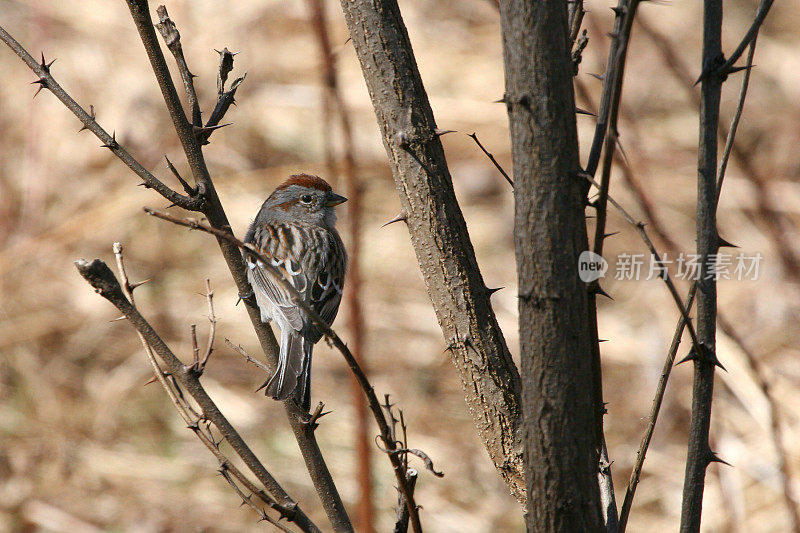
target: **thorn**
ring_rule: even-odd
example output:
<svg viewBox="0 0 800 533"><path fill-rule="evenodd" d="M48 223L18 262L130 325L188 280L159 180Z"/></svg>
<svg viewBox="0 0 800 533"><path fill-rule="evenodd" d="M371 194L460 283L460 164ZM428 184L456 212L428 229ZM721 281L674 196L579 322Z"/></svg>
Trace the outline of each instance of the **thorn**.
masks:
<svg viewBox="0 0 800 533"><path fill-rule="evenodd" d="M587 291L591 294L600 295L607 297L613 301L614 299L606 292L602 289L599 283L595 280L589 284Z"/></svg>
<svg viewBox="0 0 800 533"><path fill-rule="evenodd" d="M90 105L90 117L93 122L95 119L95 113L93 105ZM79 133L84 130L88 129L88 127L86 124L82 124L84 125L78 130L78 134Z"/></svg>
<svg viewBox="0 0 800 533"><path fill-rule="evenodd" d="M601 75L594 73L587 73L591 76L601 81L604 81L605 77L605 74Z"/></svg>
<svg viewBox="0 0 800 533"><path fill-rule="evenodd" d="M47 73L49 74L50 72L50 66L57 60L55 59L54 59L48 63L46 63L44 56L42 51L41 56L41 62L39 66Z"/></svg>
<svg viewBox="0 0 800 533"><path fill-rule="evenodd" d="M499 99L492 102L493 103L507 103L507 98L505 94L503 97Z"/></svg>
<svg viewBox="0 0 800 533"><path fill-rule="evenodd" d="M115 138L115 132L116 131L112 132L112 138L109 142L102 145L100 146L103 147L108 148L113 151L114 150L118 148L119 148L119 144L117 142Z"/></svg>
<svg viewBox="0 0 800 533"><path fill-rule="evenodd" d="M626 10L624 7L621 7L615 6L610 8L615 14L617 16L621 16L625 14Z"/></svg>
<svg viewBox="0 0 800 533"><path fill-rule="evenodd" d="M506 287L502 286L501 287L493 288L485 287L485 289L489 294L490 296L502 289Z"/></svg>
<svg viewBox="0 0 800 533"><path fill-rule="evenodd" d="M715 352L710 349L704 342L700 342L700 347L702 360L708 363L712 363L713 365L718 367L727 372L727 370L721 363L718 359Z"/></svg>
<svg viewBox="0 0 800 533"><path fill-rule="evenodd" d="M254 392L258 392L266 387L269 382L269 380L267 380L260 386L257 389L256 388Z"/></svg>
<svg viewBox="0 0 800 533"><path fill-rule="evenodd" d="M720 247L726 247L739 248L739 246L731 243L723 238L718 234L717 237L718 242L717 246Z"/></svg>
<svg viewBox="0 0 800 533"><path fill-rule="evenodd" d="M617 39L619 36L620 35L616 32L608 32L606 35L611 38L613 39Z"/></svg>
<svg viewBox="0 0 800 533"><path fill-rule="evenodd" d="M142 281L136 283L130 284L129 285L129 289L131 293L137 288L151 281L152 281L153 278L149 278Z"/></svg>
<svg viewBox="0 0 800 533"><path fill-rule="evenodd" d="M438 128L434 130L434 133L438 136L442 136L446 134L456 132L456 130L446 130L438 129Z"/></svg>
<svg viewBox="0 0 800 533"><path fill-rule="evenodd" d="M710 450L708 452L708 459L709 463L713 463L714 462L723 464L732 467L733 465L722 459L714 452Z"/></svg>
<svg viewBox="0 0 800 533"><path fill-rule="evenodd" d="M727 76L741 71L748 70L755 66L756 65L744 65L746 66L741 66L735 67L733 66L728 68L726 71L722 73L723 76Z"/></svg>
<svg viewBox="0 0 800 533"><path fill-rule="evenodd" d="M108 322L114 322L118 321L125 320L127 317L123 315L117 318L111 320Z"/></svg>
<svg viewBox="0 0 800 533"><path fill-rule="evenodd" d="M143 182L139 184L136 186L141 186L147 189L151 189L153 187L145 182Z"/></svg>
<svg viewBox="0 0 800 533"><path fill-rule="evenodd" d="M207 140L214 131L233 124L234 123L227 123L223 124L214 126L193 126L193 132L196 138L197 138L202 140L206 142L203 144L208 144Z"/></svg>
<svg viewBox="0 0 800 533"><path fill-rule="evenodd" d="M696 361L697 359L694 349L691 349L689 353L683 358L674 365L679 365L689 361Z"/></svg>
<svg viewBox="0 0 800 533"><path fill-rule="evenodd" d="M403 222L407 222L407 214L405 210L401 208L401 210L394 218L387 222L382 225L381 227L385 227L396 222L403 221Z"/></svg>
<svg viewBox="0 0 800 533"><path fill-rule="evenodd" d="M603 239L616 235L620 233L620 231L617 231L613 232L604 234Z"/></svg>
<svg viewBox="0 0 800 533"><path fill-rule="evenodd" d="M154 376L152 378L145 383L144 384L143 386L147 386L148 385L156 382L158 377Z"/></svg>
<svg viewBox="0 0 800 533"><path fill-rule="evenodd" d="M598 339L598 343L608 342L609 339Z"/></svg>
<svg viewBox="0 0 800 533"><path fill-rule="evenodd" d="M33 97L34 98L38 95L41 90L45 88L49 88L49 86L46 78L44 77L40 77L40 78L30 83L33 84L39 84L39 87L35 93Z"/></svg>
<svg viewBox="0 0 800 533"><path fill-rule="evenodd" d="M578 114L587 115L596 117L597 115L591 111L585 110L576 106L574 111Z"/></svg>
<svg viewBox="0 0 800 533"><path fill-rule="evenodd" d="M188 183L181 177L177 170L168 158L168 157L165 153L165 158L169 168L182 186L184 190L190 197L194 197L198 192L197 190L190 187Z"/></svg>

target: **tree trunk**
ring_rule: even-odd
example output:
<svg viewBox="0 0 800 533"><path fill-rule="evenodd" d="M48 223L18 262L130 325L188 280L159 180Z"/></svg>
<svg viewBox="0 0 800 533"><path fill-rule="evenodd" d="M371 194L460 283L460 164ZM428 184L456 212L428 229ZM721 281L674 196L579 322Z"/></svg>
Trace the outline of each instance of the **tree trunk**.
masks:
<svg viewBox="0 0 800 533"><path fill-rule="evenodd" d="M595 440L596 414L593 403L593 383L587 288L578 275L578 256L588 245L584 214L586 183L576 175L580 172L567 28L567 6L563 0L508 0L501 3L506 87L505 99L510 121L515 187L515 236L519 289L519 325L522 373L527 507L527 531L548 532L603 531L597 476L599 458Z"/></svg>
<svg viewBox="0 0 800 533"><path fill-rule="evenodd" d="M520 425L520 376L509 352L490 303L491 292L484 284L462 214L454 193L451 179L431 108L415 61L413 51L396 0L341 0L342 6L352 41L358 56L378 121L400 199L403 220L407 223L414 249L453 362L459 374L468 407L487 451L513 494L522 502L525 496Z"/></svg>

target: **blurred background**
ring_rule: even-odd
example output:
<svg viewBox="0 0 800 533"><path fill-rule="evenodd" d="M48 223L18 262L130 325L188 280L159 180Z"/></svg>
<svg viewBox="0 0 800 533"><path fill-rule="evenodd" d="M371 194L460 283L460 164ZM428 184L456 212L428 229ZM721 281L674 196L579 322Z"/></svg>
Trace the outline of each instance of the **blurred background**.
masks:
<svg viewBox="0 0 800 533"><path fill-rule="evenodd" d="M137 291L138 307L185 362L191 358L189 324L197 324L203 343L207 329L204 280L209 277L216 294L218 341L203 380L212 396L281 483L320 525L327 525L280 405L252 392L266 377L223 344L224 337L260 356L256 339L213 239L142 215L141 206L166 207L165 199L136 185L139 180L107 150L46 90L32 101L34 75L6 48L0 49L0 402L0 531L257 531L263 527L215 471L216 461L183 424L158 385L144 386L152 374L133 329L78 276L71 262L81 257L113 261L112 242L123 242L132 280L153 279ZM711 465L705 495L704 531L787 531L792 528L781 463L789 475L789 489L800 495L800 406L798 215L800 207L800 16L795 4L776 3L759 37L750 91L719 207L720 233L747 254L762 253L758 280L720 281L719 308L741 339L719 332L718 355L728 371L717 374L712 431L713 449L734 467ZM521 508L507 492L476 435L403 224L380 227L397 213L399 204L362 76L336 1L325 4L344 97L353 122L358 173L364 189L361 256L366 360L378 394L390 393L409 425L409 446L427 451L444 478L422 471L416 488L424 527L429 531L522 531ZM234 75L248 74L225 121L235 124L214 134L205 156L235 232L241 236L270 190L293 172L321 173L342 190L341 176L326 176L320 57L306 1L175 0L166 5L178 26L206 118L216 99L217 48L237 51ZM458 131L443 137L453 180L488 287L505 286L492 300L513 354L517 349L512 190L466 134L473 133L511 171L506 111L500 103L504 81L497 5L488 0L404 0L400 3L439 127ZM690 86L699 73L701 6L697 1L644 2L633 33L619 130L631 172L616 168L611 193L649 227L659 250L693 253L698 89ZM142 47L123 2L61 2L0 0L0 23L36 57L43 51L57 80L84 107L94 106L99 123L158 177L177 187L164 162L165 152L186 177L190 176ZM620 503L678 314L662 282L613 280L613 266L603 286L615 300L601 300L607 440ZM692 365L675 367L632 511L630 531L676 530L678 524L691 396ZM347 370L340 356L321 342L315 354L313 398L332 410L316 433L344 500L355 516L354 410L350 400ZM577 105L595 111L604 67L612 21L609 2L586 2L589 40L578 75ZM388 461L372 447L377 532L392 528L396 495ZM753 0L727 0L723 48L732 50L746 30L757 5ZM611 211L605 257L647 252L634 230ZM734 114L740 73L725 84L721 114L726 124ZM577 117L584 161L594 127L593 116ZM343 308L335 327L347 340L352 327ZM331 141L341 156L341 133L335 130ZM777 454L773 414L783 452ZM339 218L348 221L348 203Z"/></svg>

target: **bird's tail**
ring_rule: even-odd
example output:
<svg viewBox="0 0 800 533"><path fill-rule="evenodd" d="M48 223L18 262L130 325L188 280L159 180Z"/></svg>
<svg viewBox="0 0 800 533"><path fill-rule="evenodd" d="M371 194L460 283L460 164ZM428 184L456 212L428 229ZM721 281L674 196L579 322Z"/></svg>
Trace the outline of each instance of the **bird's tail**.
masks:
<svg viewBox="0 0 800 533"><path fill-rule="evenodd" d="M310 408L310 380L313 343L306 339L299 333L287 326L281 329L281 343L278 366L277 370L267 383L265 393L276 400L285 400L292 396L297 404L307 412Z"/></svg>
<svg viewBox="0 0 800 533"><path fill-rule="evenodd" d="M303 349L304 357L302 370L298 378L298 382L294 394L295 402L305 411L310 411L310 392L312 357L313 343L307 339L303 339Z"/></svg>
<svg viewBox="0 0 800 533"><path fill-rule="evenodd" d="M298 386L298 382L304 370L305 362L304 338L299 333L287 325L281 328L281 343L277 370L266 385L265 394L276 400L285 400L292 396Z"/></svg>

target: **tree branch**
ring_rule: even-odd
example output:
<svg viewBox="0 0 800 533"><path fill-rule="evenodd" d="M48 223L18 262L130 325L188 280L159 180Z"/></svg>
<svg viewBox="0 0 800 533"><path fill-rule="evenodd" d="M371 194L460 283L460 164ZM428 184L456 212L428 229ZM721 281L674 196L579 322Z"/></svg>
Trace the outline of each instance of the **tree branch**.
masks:
<svg viewBox="0 0 800 533"><path fill-rule="evenodd" d="M406 29L396 0L342 0L341 4L352 41L359 59L380 128L409 232L428 291L453 362L460 376L467 405L487 451L511 491L520 501L524 500L522 441L520 429L520 379L491 306L490 295L481 275L463 216L454 193L451 179L431 108L419 73Z"/></svg>
<svg viewBox="0 0 800 533"><path fill-rule="evenodd" d="M141 335L145 343L157 353L168 369L171 376L186 389L202 410L202 418L210 421L216 426L240 458L280 504L281 511L290 521L294 521L305 531L320 531L270 474L237 432L220 411L200 383L199 374L190 366L186 366L178 359L155 331L126 297L116 278L106 264L98 259L90 263L84 260L77 260L75 264L80 274L101 296L105 298L121 311ZM163 373L158 372L157 377Z"/></svg>
<svg viewBox="0 0 800 533"><path fill-rule="evenodd" d="M717 458L710 448L709 438L715 367L718 363L716 352L716 319L717 291L715 275L708 276L710 260L714 259L719 247L719 236L716 223L717 191L717 142L722 76L715 74L704 77L701 87L700 118L698 159L697 234L697 252L700 262L697 304L697 332L700 345L695 348L693 395L681 518L681 533L700 532L705 475L707 466ZM703 41L702 65L704 71L716 70L716 66L723 61L721 46L723 0L704 0Z"/></svg>
<svg viewBox="0 0 800 533"><path fill-rule="evenodd" d="M197 187L207 204L202 211L212 226L230 233L230 226L211 179L202 154L201 142L194 134L193 126L186 119L152 25L147 0L129 0L129 8L154 72L177 133L182 144ZM352 525L320 450L313 431L305 423L309 415L301 410L291 401L284 402L288 418L310 476L333 528L337 531L352 531ZM247 294L251 291L243 259L237 247L227 240L217 237L218 244L240 294ZM269 324L261 322L259 311L253 306L245 306L264 353L274 369L279 349Z"/></svg>
<svg viewBox="0 0 800 533"><path fill-rule="evenodd" d="M198 100L193 81L194 75L190 72L184 56L180 39L180 34L174 22L170 19L165 6L162 5L157 8L157 12L160 22L155 25L160 32L165 43L175 59L180 73L192 112L192 125L198 127L202 125L201 113Z"/></svg>
<svg viewBox="0 0 800 533"><path fill-rule="evenodd" d="M109 134L96 122L93 107L91 113L87 113L55 80L50 72L50 64L47 64L42 55L42 62L38 63L13 37L0 26L0 38L39 78L35 83L51 91L84 125L83 129L88 129L99 139L124 163L143 180L145 187L153 189L176 206L192 211L201 211L205 205L204 199L198 196L194 197L181 195L167 186L148 171L116 140L114 135Z"/></svg>

